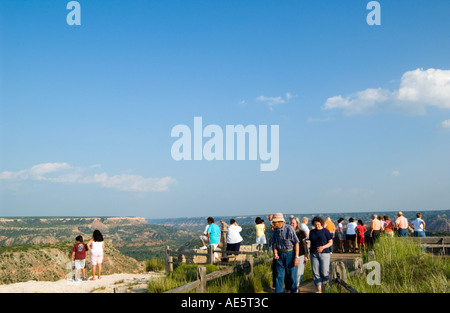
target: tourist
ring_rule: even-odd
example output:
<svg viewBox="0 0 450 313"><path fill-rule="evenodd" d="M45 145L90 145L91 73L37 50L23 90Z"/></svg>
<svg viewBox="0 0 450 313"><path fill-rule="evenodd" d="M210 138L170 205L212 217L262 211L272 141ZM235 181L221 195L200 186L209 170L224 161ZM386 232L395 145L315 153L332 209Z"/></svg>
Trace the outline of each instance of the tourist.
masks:
<svg viewBox="0 0 450 313"><path fill-rule="evenodd" d="M344 243L345 245L345 240L343 228L343 224L344 220L343 218L339 218L337 222L338 225L337 230L338 228L337 232L339 243L339 253L343 253L345 252L345 248Z"/></svg>
<svg viewBox="0 0 450 313"><path fill-rule="evenodd" d="M357 224L352 217L351 219L350 217L349 222L347 225L346 238L349 248L349 253L356 253L356 230Z"/></svg>
<svg viewBox="0 0 450 313"><path fill-rule="evenodd" d="M272 223L273 215L274 214L270 214L269 213L268 218L270 225L270 229L269 246L269 251L270 251L274 250L272 248L272 236L274 228L273 221Z"/></svg>
<svg viewBox="0 0 450 313"><path fill-rule="evenodd" d="M306 240L306 235L304 231L300 228L300 223L299 219L294 217L290 219L290 224L294 229L299 240L299 262L297 272L297 285L299 289L301 283L302 283L304 272L305 267L305 263L307 263L309 258L308 256L308 252Z"/></svg>
<svg viewBox="0 0 450 313"><path fill-rule="evenodd" d="M376 214L373 214L372 216L372 220L369 228L370 230L370 232L371 244L374 245L378 239L381 233L381 228L382 228L380 219L378 219Z"/></svg>
<svg viewBox="0 0 450 313"><path fill-rule="evenodd" d="M417 217L416 219L412 221L412 223L414 230L414 237L426 237L425 230L425 222L422 218L421 219L422 215L421 213L417 213L416 216Z"/></svg>
<svg viewBox="0 0 450 313"><path fill-rule="evenodd" d="M268 219L270 223L270 228L269 247L269 251L272 251L273 253L273 242L272 238L274 230L273 217L274 214L269 214L268 217ZM271 264L272 276L272 285L275 290L276 282L276 275L277 277L276 270L276 261L274 257L273 256L272 266Z"/></svg>
<svg viewBox="0 0 450 313"><path fill-rule="evenodd" d="M204 243L208 241L207 231L209 227L209 226L208 222L203 232L201 236L200 234L200 238L202 245L202 247L200 247L200 250L206 250L207 248L206 243Z"/></svg>
<svg viewBox="0 0 450 313"><path fill-rule="evenodd" d="M264 220L259 217L258 216L255 220L256 226L255 224L256 237L257 252L262 252L265 244L266 244L265 227L265 225Z"/></svg>
<svg viewBox="0 0 450 313"><path fill-rule="evenodd" d="M308 224L308 220L310 220L306 217L303 217L302 219L301 228L305 233L308 241L309 239L309 233L310 231L307 224Z"/></svg>
<svg viewBox="0 0 450 313"><path fill-rule="evenodd" d="M389 216L385 215L384 214L384 219L385 223L384 228L384 233L388 236L392 238L393 236L394 238L394 225L391 220L390 222Z"/></svg>
<svg viewBox="0 0 450 313"><path fill-rule="evenodd" d="M219 227L219 226L214 223L214 218L212 217L208 217L207 220L208 224L207 233L208 242L211 248L215 251L218 246L219 246L221 235L221 231ZM214 252L214 262L218 262L221 260L217 252Z"/></svg>
<svg viewBox="0 0 450 313"><path fill-rule="evenodd" d="M404 217L402 212L400 210L398 213L398 216L395 222L395 226L398 231L399 238L400 237L407 237L408 235L408 223L407 218Z"/></svg>
<svg viewBox="0 0 450 313"><path fill-rule="evenodd" d="M335 224L332 222L330 217L328 216L327 216L325 221L324 228L328 229L332 235L333 237L333 243L334 241L336 229ZM330 248L330 252L332 255L334 246L332 245Z"/></svg>
<svg viewBox="0 0 450 313"><path fill-rule="evenodd" d="M226 251L233 251L237 252L240 250L240 246L243 240L243 239L240 234L241 230L242 232L242 227L240 227L237 223L235 219L230 219L230 224L228 228L226 239L227 239L227 244ZM236 255L239 253L234 253L232 254Z"/></svg>
<svg viewBox="0 0 450 313"><path fill-rule="evenodd" d="M289 292L293 293L297 293L297 267L299 263L299 241L294 229L291 225L285 223L285 220L282 213L275 213L272 220L274 227L274 231L272 236L276 273L275 288L275 293L283 293L285 289Z"/></svg>
<svg viewBox="0 0 450 313"><path fill-rule="evenodd" d="M333 244L332 234L327 229L323 227L324 223L323 219L317 216L313 218L312 223L314 229L310 231L310 240L311 244L310 249L310 255L311 265L314 282L318 293L321 293L323 288L321 287L326 287L329 281L330 255L330 248Z"/></svg>
<svg viewBox="0 0 450 313"><path fill-rule="evenodd" d="M357 238L358 244L360 248L360 252L363 249L365 249L365 233L367 230L362 220L358 220L358 225L356 228L357 234Z"/></svg>
<svg viewBox="0 0 450 313"><path fill-rule="evenodd" d="M74 265L75 272L74 275L74 281L78 281L78 272L81 268L82 272L82 276L83 274L82 280L85 281L87 280L86 275L86 264L87 252L87 248L86 244L83 243L83 237L80 235L76 237L76 244L73 246L72 251L72 255L71 259Z"/></svg>
<svg viewBox="0 0 450 313"><path fill-rule="evenodd" d="M90 280L95 280L97 265L98 267L98 279L101 279L102 266L103 258L103 253L105 246L104 239L102 234L99 230L95 230L94 229L93 236L89 241L87 245L91 255L91 262L93 274L93 276Z"/></svg>
<svg viewBox="0 0 450 313"><path fill-rule="evenodd" d="M383 215L379 214L381 215L378 215L378 218L380 222L380 234L383 230L384 232L385 223Z"/></svg>

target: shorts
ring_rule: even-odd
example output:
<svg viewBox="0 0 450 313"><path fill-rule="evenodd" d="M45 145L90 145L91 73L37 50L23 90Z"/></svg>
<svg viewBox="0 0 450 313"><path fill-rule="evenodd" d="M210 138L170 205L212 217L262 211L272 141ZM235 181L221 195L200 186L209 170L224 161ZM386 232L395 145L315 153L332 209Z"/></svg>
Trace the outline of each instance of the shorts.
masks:
<svg viewBox="0 0 450 313"><path fill-rule="evenodd" d="M256 244L266 244L266 237L264 236L260 237L256 237Z"/></svg>
<svg viewBox="0 0 450 313"><path fill-rule="evenodd" d="M240 248L241 242L237 242L239 243L235 243L233 244L227 243L227 247L226 250L229 251L234 251L238 252ZM233 253L232 254L236 255L239 253Z"/></svg>
<svg viewBox="0 0 450 313"><path fill-rule="evenodd" d="M346 236L346 240L353 241L357 240L356 239L356 234L351 235L347 234Z"/></svg>
<svg viewBox="0 0 450 313"><path fill-rule="evenodd" d="M74 262L75 269L80 270L80 269L84 269L85 267L85 259L76 259Z"/></svg>
<svg viewBox="0 0 450 313"><path fill-rule="evenodd" d="M359 244L365 244L365 236L359 236L357 237L358 243Z"/></svg>
<svg viewBox="0 0 450 313"><path fill-rule="evenodd" d="M101 264L103 260L103 252L101 252L91 251L91 263L93 266L99 264Z"/></svg>

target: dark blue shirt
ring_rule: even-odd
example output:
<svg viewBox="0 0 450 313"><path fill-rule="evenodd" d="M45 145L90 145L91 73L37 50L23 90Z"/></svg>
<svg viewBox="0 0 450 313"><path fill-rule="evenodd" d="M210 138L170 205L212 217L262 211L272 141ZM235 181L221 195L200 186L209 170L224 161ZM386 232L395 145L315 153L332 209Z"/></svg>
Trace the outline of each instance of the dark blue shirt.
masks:
<svg viewBox="0 0 450 313"><path fill-rule="evenodd" d="M310 247L310 253L318 253L316 249L320 246L326 245L327 244L329 240L333 238L331 233L330 233L328 229L324 228L320 230L315 229L311 230L309 234L309 239L311 244ZM322 253L330 253L330 249L327 248L322 251Z"/></svg>

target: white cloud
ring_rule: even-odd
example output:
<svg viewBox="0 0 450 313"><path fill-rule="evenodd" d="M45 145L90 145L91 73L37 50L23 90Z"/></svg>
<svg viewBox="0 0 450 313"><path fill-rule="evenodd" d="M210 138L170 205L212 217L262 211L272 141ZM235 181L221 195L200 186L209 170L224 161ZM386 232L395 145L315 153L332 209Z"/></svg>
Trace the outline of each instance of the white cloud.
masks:
<svg viewBox="0 0 450 313"><path fill-rule="evenodd" d="M450 119L449 119L447 120L446 120L440 123L440 128L446 130L450 130Z"/></svg>
<svg viewBox="0 0 450 313"><path fill-rule="evenodd" d="M401 112L409 114L425 114L428 106L446 109L450 109L450 70L430 69L426 70L420 69L403 73L400 85L398 90L391 91L381 88L369 88L365 90L356 92L348 96L344 97L340 95L328 98L322 108L323 110L342 109L346 115L368 114L381 111L392 111Z"/></svg>
<svg viewBox="0 0 450 313"><path fill-rule="evenodd" d="M400 172L396 170L394 170L391 175L394 176L399 176L400 174Z"/></svg>
<svg viewBox="0 0 450 313"><path fill-rule="evenodd" d="M56 183L73 184L97 184L105 188L110 188L125 191L154 192L167 191L170 185L176 183L176 179L171 177L153 178L147 178L137 175L124 174L111 176L106 173L87 175L82 175L83 169L72 166L66 163L45 163L36 165L29 169L22 170L15 172L5 171L0 173L0 180L21 181L44 181ZM100 166L97 165L89 168L95 168Z"/></svg>
<svg viewBox="0 0 450 313"><path fill-rule="evenodd" d="M257 101L264 102L269 108L269 110L273 111L273 107L277 105L284 104L294 97L291 93L287 92L285 96L285 100L282 96L274 97L267 97L262 95L256 98Z"/></svg>

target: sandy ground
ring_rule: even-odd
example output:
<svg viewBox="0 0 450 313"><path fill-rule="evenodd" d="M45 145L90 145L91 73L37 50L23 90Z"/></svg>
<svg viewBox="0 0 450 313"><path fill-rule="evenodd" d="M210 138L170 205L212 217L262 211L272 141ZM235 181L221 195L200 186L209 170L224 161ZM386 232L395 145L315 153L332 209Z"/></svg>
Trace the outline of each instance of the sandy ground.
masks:
<svg viewBox="0 0 450 313"><path fill-rule="evenodd" d="M6 285L0 285L0 293L114 293L114 288L119 288L120 293L126 290L129 292L146 292L146 289L148 281L153 278L162 276L164 274L153 272L148 273L138 274L120 274L104 275L100 279L84 281L74 281L71 279L65 279L54 282L36 281L31 281Z"/></svg>

